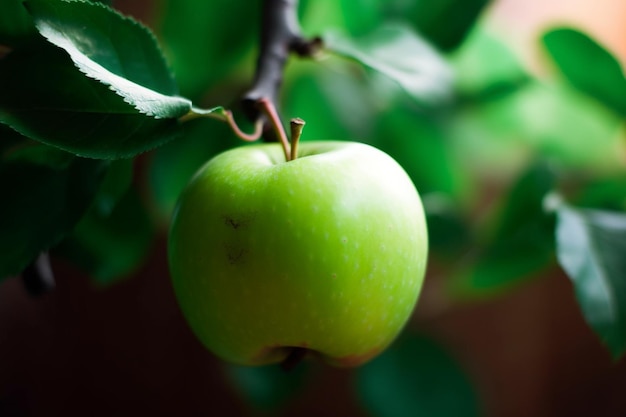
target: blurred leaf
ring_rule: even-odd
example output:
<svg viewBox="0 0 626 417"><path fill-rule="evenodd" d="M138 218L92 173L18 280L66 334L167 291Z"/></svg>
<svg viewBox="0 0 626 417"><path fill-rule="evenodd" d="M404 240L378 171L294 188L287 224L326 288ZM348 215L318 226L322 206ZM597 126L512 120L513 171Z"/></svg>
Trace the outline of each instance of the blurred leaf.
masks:
<svg viewBox="0 0 626 417"><path fill-rule="evenodd" d="M626 350L626 214L592 209L579 209L563 204L557 210L557 224L556 235L558 260L574 284L576 295L584 316L588 323L608 347L615 359L619 358Z"/></svg>
<svg viewBox="0 0 626 417"><path fill-rule="evenodd" d="M470 382L455 360L444 350L434 342L421 336L405 334L380 356L357 370L357 391L359 399L373 417L412 417L416 416L427 417L471 417L479 415L477 400Z"/></svg>
<svg viewBox="0 0 626 417"><path fill-rule="evenodd" d="M310 366L306 363L302 363L288 372L283 370L279 365L275 365L259 367L252 367L228 365L228 375L238 391L244 398L246 403L251 405L255 408L269 413L278 411L297 395L304 387L310 375Z"/></svg>
<svg viewBox="0 0 626 417"><path fill-rule="evenodd" d="M111 162L95 199L93 209L102 216L109 216L118 203L118 200L124 196L130 188L133 178L133 159L124 159Z"/></svg>
<svg viewBox="0 0 626 417"><path fill-rule="evenodd" d="M11 159L0 163L0 188L3 202L0 207L0 278L18 274L41 252L48 249L62 239L74 226L82 216L89 206L105 173L106 162L75 157L62 151L42 145L37 145L20 154L12 155Z"/></svg>
<svg viewBox="0 0 626 417"><path fill-rule="evenodd" d="M543 37L544 44L559 69L571 84L583 92L598 100L622 116L626 118L626 78L622 67L617 59L608 51L584 33L572 29L562 28L547 32Z"/></svg>
<svg viewBox="0 0 626 417"><path fill-rule="evenodd" d="M153 154L149 170L149 178L153 197L161 214L168 219L180 194L195 172L213 156L220 152L238 145L243 144L232 132L226 124L213 121L200 120L184 124L185 133L179 139L156 150Z"/></svg>
<svg viewBox="0 0 626 417"><path fill-rule="evenodd" d="M531 80L521 63L510 48L493 34L489 32L483 27L479 26L471 34L464 44L463 48L458 49L449 59L456 75L455 79L457 88L464 99L478 102L498 98L517 91Z"/></svg>
<svg viewBox="0 0 626 417"><path fill-rule="evenodd" d="M199 97L208 87L219 83L248 50L252 51L258 31L258 22L260 18L260 2L251 2L244 0L214 0L208 1L186 0L166 0L161 15L163 20L160 29L167 54L170 59L183 94L188 97Z"/></svg>
<svg viewBox="0 0 626 417"><path fill-rule="evenodd" d="M305 31L312 36L316 36L331 29L336 29L340 28L350 34L358 36L366 33L379 26L385 18L384 14L382 13L385 0L300 0L301 19L301 23Z"/></svg>
<svg viewBox="0 0 626 417"><path fill-rule="evenodd" d="M489 0L416 0L412 1L398 0L387 0L387 15L405 18L413 24L417 31L421 33L435 45L443 50L450 50L459 46L477 21L481 13L490 2Z"/></svg>
<svg viewBox="0 0 626 417"><path fill-rule="evenodd" d="M332 32L324 36L325 46L331 51L339 55L353 59L367 67L380 72L394 80L410 95L421 103L436 104L450 100L452 91L453 75L447 63L439 53L409 27L401 24L385 24L366 36L356 39L352 39L337 32Z"/></svg>
<svg viewBox="0 0 626 417"><path fill-rule="evenodd" d="M21 0L2 0L0 3L0 45L16 46L26 41L36 35L36 31L31 18L24 7Z"/></svg>
<svg viewBox="0 0 626 417"><path fill-rule="evenodd" d="M583 184L581 188L573 198L572 201L575 205L580 207L597 208L614 211L626 211L626 176L622 173L616 176L602 177L598 176L590 181Z"/></svg>
<svg viewBox="0 0 626 417"><path fill-rule="evenodd" d="M78 70L63 51L51 45L42 42L31 47L17 49L0 61L0 121L9 125L26 136L80 155L96 158L117 158L130 157L160 145L172 139L179 131L178 121L171 119L156 119L140 113L104 85L87 77ZM40 70L45 64L45 71Z"/></svg>
<svg viewBox="0 0 626 417"><path fill-rule="evenodd" d="M25 140L26 138L14 130L9 127L5 125L0 124L0 160L2 157L4 152L8 150L12 147Z"/></svg>
<svg viewBox="0 0 626 417"><path fill-rule="evenodd" d="M26 3L38 30L48 41L66 51L76 66L89 77L97 80L108 86L130 104L142 113L159 118L177 118L186 114L191 108L191 102L184 98L177 96L178 90L153 35L147 28L103 5L77 0L51 1L41 0L31 0Z"/></svg>
<svg viewBox="0 0 626 417"><path fill-rule="evenodd" d="M458 169L459 165L455 157L451 152L445 129L440 120L430 115L421 114L412 109L395 106L378 117L378 125L374 136L376 140L373 144L393 157L407 172L418 190L422 194L437 192L450 196L458 197L468 189L468 179L463 177L463 172Z"/></svg>
<svg viewBox="0 0 626 417"><path fill-rule="evenodd" d="M148 254L153 240L155 230L148 213L135 190L130 187L109 213L103 213L98 210L98 206L93 206L81 220L68 238L60 244L55 253L68 259L89 273L99 284L107 285L129 274L139 266ZM108 193L106 187L101 189L96 201L102 197L102 193Z"/></svg>
<svg viewBox="0 0 626 417"><path fill-rule="evenodd" d="M537 165L530 168L509 190L496 221L494 231L483 249L478 252L476 261L461 277L458 288L466 295L491 295L502 291L524 280L532 278L539 272L551 264L554 258L554 217L544 210L544 199L554 186L554 176L545 166Z"/></svg>
<svg viewBox="0 0 626 417"><path fill-rule="evenodd" d="M450 141L456 154L463 156L462 163L464 171L487 178L492 182L505 181L537 157L548 160L568 168L595 170L622 170L623 164L619 151L620 143L619 136L620 120L611 112L607 111L587 97L568 88L541 84L533 82L513 94L499 97L489 101L468 106L455 114L448 122L448 131L451 135Z"/></svg>
<svg viewBox="0 0 626 417"><path fill-rule="evenodd" d="M444 259L452 259L456 260L466 252L472 243L470 230L467 221L463 216L457 202L444 193L432 193L422 194L422 199L424 206L428 228L429 254L442 257Z"/></svg>
<svg viewBox="0 0 626 417"><path fill-rule="evenodd" d="M546 220L546 214L543 205L544 198L553 189L555 182L554 174L545 164L537 163L524 172L515 184L508 190L508 194L501 211L493 239L499 241L524 232L527 228L528 224L532 222L544 223Z"/></svg>
<svg viewBox="0 0 626 417"><path fill-rule="evenodd" d="M307 121L303 133L302 140L353 140L367 142L372 141L372 126L375 121L375 98L371 95L370 85L366 85L361 78L350 71L351 65L343 60L332 59L325 62L328 64L320 67L319 63L303 62L293 63L297 73L289 76L284 88L283 112L287 118L299 117Z"/></svg>
<svg viewBox="0 0 626 417"><path fill-rule="evenodd" d="M311 35L317 35L328 30L341 28L351 35L359 36L371 31L385 21L404 21L411 24L414 29L439 48L445 50L451 50L460 44L477 20L481 11L490 2L486 0L314 0L301 0L301 18L302 24L307 33Z"/></svg>

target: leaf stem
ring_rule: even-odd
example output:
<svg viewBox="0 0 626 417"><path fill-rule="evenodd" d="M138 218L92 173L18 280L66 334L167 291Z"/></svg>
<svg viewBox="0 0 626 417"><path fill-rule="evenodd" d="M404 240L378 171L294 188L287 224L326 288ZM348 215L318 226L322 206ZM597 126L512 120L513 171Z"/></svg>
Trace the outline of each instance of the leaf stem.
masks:
<svg viewBox="0 0 626 417"><path fill-rule="evenodd" d="M259 140L263 133L263 121L260 119L256 120L253 133L247 133L242 131L235 121L234 116L231 110L225 110L220 107L206 110L193 107L186 115L179 118L179 122L184 123L201 117L219 120L227 123L235 135L244 141L251 142Z"/></svg>
<svg viewBox="0 0 626 417"><path fill-rule="evenodd" d="M291 161L291 147L285 130L283 126L274 104L269 98L262 98L257 101L257 103L268 119L274 131L280 142L283 149L286 161Z"/></svg>
<svg viewBox="0 0 626 417"><path fill-rule="evenodd" d="M237 124L231 111L227 110L225 113L226 120L230 127L237 137L245 141L250 142L254 142L260 138L263 132L263 122L261 119L257 119L255 123L255 129L253 133L249 134L242 131Z"/></svg>

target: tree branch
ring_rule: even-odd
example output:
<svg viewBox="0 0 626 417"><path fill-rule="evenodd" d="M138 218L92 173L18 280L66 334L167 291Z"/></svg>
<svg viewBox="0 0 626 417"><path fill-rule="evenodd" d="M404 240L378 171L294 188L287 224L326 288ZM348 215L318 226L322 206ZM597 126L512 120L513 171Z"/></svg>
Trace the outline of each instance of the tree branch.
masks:
<svg viewBox="0 0 626 417"><path fill-rule="evenodd" d="M285 64L290 53L295 53L300 56L309 57L314 55L321 47L321 38L315 38L307 41L302 35L297 15L298 0L264 0L262 13L261 28L260 49L253 86L244 95L242 101L243 110L248 118L254 122L262 116L257 103L262 99L266 99L275 104L282 83Z"/></svg>

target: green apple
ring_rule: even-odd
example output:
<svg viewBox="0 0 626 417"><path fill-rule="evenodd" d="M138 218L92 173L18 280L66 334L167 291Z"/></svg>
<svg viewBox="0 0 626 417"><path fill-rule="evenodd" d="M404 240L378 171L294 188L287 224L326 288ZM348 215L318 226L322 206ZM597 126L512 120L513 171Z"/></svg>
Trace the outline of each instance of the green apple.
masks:
<svg viewBox="0 0 626 417"><path fill-rule="evenodd" d="M196 335L210 351L227 361L247 365L260 365L281 362L296 348L304 348L336 366L357 366L375 356L391 343L408 320L416 303L424 277L427 255L427 233L422 204L416 189L403 169L388 154L359 142L302 142L298 159L287 162L278 143L240 147L218 155L201 168L181 195L170 230L168 251L170 271L175 292L183 313Z"/></svg>

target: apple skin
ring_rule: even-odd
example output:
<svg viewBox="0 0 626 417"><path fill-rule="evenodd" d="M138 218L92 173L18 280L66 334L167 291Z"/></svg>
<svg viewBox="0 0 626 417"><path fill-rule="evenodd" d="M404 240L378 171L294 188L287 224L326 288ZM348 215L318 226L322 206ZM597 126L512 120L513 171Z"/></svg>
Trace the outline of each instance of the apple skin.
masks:
<svg viewBox="0 0 626 417"><path fill-rule="evenodd" d="M388 155L368 145L351 142L301 142L298 159L286 163L279 144L265 144L239 147L216 156L201 168L184 191L175 210L168 243L169 264L174 290L184 315L193 331L208 349L224 360L243 365L261 365L282 362L294 347L302 347L333 365L345 367L360 365L378 354L394 340L409 318L418 298L425 273L428 243L424 212L418 193L404 170Z"/></svg>

